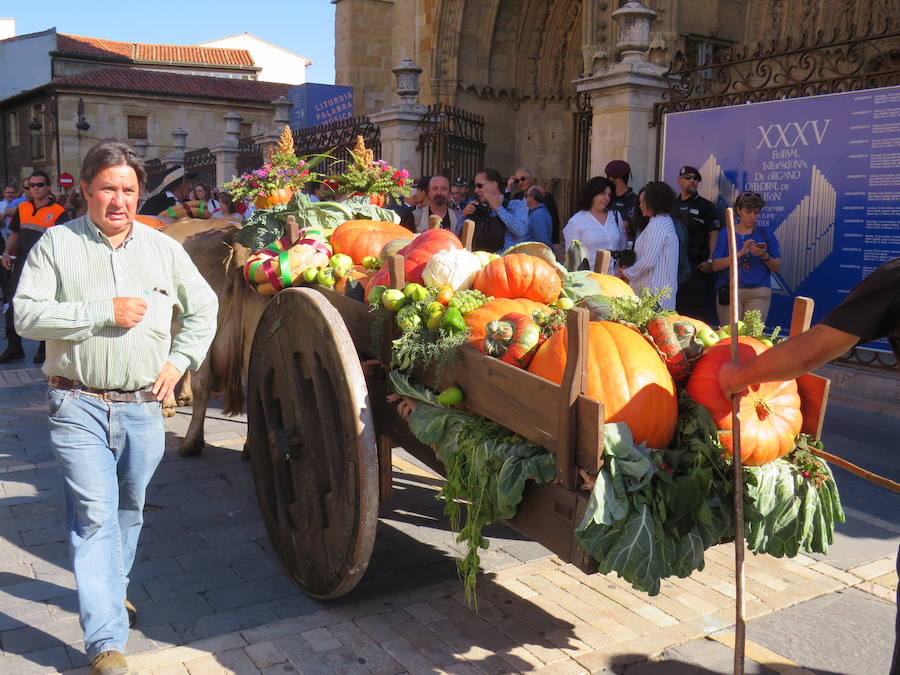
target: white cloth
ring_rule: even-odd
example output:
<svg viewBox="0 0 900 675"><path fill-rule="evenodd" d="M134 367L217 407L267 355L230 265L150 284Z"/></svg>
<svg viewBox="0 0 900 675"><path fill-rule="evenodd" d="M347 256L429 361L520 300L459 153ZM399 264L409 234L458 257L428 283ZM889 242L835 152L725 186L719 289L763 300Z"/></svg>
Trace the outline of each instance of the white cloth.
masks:
<svg viewBox="0 0 900 675"><path fill-rule="evenodd" d="M635 251L637 259L636 264L622 270L623 275L636 293L640 294L643 288L648 288L654 293L667 285L671 290L669 297L659 300L663 309L674 310L678 284L677 280L679 251L679 243L674 224L670 216L666 214L659 214L651 218L648 224L635 241Z"/></svg>
<svg viewBox="0 0 900 675"><path fill-rule="evenodd" d="M585 246L591 267L593 267L598 250L620 250L624 248L626 239L618 213L612 210L607 211L605 222L601 223L589 210L581 210L571 217L563 230L563 234L566 252L570 247L573 241L577 239Z"/></svg>

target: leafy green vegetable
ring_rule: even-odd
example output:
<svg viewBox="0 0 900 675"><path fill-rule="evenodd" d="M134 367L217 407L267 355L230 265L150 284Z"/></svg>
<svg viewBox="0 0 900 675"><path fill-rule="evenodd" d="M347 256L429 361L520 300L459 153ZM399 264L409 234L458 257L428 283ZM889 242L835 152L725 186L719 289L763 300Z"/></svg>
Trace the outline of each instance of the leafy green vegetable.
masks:
<svg viewBox="0 0 900 675"><path fill-rule="evenodd" d="M601 290L599 284L594 280L589 277L590 270L570 272L564 276L562 287L561 294L570 299L577 304L583 299L588 297L601 295Z"/></svg>
<svg viewBox="0 0 900 675"><path fill-rule="evenodd" d="M645 332L647 323L653 318L668 313L659 310L659 300L670 296L671 290L665 286L656 293L652 293L649 289L644 288L640 296L636 298L632 296L625 296L611 299L613 309L611 320L626 324L635 328L640 332Z"/></svg>
<svg viewBox="0 0 900 675"><path fill-rule="evenodd" d="M410 430L422 443L433 445L445 468L446 482L439 495L454 530L458 532L457 541L466 546L465 555L456 561L464 584L467 603L476 604L474 592L480 562L478 548L487 548L488 542L481 534L484 527L497 520L513 517L520 502L526 481L531 480L541 483L551 481L556 475L556 457L541 446L526 440L491 420L466 411L441 406L433 392L413 382L403 373L393 370L388 374L394 391L401 395L417 399L419 403L408 419Z"/></svg>

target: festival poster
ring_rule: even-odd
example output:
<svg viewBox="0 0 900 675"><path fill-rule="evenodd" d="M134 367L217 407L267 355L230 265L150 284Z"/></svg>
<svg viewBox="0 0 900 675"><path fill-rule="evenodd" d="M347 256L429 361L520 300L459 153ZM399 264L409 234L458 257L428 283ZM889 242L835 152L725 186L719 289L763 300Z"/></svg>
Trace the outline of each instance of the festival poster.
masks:
<svg viewBox="0 0 900 675"><path fill-rule="evenodd" d="M348 86L329 85L314 83L305 83L288 89L287 99L292 103L290 122L290 127L295 130L351 118L353 110L353 88Z"/></svg>
<svg viewBox="0 0 900 675"><path fill-rule="evenodd" d="M839 303L859 280L882 263L900 255L900 86L671 114L665 117L662 169L662 179L676 187L679 166L686 164L698 167L703 178L698 191L724 211L743 190L760 192L767 202L758 224L773 229L782 249L782 271L776 280L768 325L789 328L793 298L799 294L815 299L815 321Z"/></svg>

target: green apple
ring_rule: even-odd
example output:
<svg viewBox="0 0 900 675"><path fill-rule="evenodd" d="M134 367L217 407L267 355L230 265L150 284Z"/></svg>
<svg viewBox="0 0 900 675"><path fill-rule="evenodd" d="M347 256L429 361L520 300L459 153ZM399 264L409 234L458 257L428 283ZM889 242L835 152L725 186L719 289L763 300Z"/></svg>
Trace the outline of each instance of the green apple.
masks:
<svg viewBox="0 0 900 675"><path fill-rule="evenodd" d="M302 276L304 281L307 283L315 283L319 269L314 267L310 267L304 271Z"/></svg>
<svg viewBox="0 0 900 675"><path fill-rule="evenodd" d="M407 298L400 289L387 289L382 294L380 299L383 307L389 311L396 312L406 304Z"/></svg>
<svg viewBox="0 0 900 675"><path fill-rule="evenodd" d="M333 287L335 284L335 271L331 268L324 268L317 271L316 282L321 285L327 287Z"/></svg>
<svg viewBox="0 0 900 675"><path fill-rule="evenodd" d="M696 339L702 344L704 348L708 348L720 340L720 336L710 328L700 328L695 335Z"/></svg>

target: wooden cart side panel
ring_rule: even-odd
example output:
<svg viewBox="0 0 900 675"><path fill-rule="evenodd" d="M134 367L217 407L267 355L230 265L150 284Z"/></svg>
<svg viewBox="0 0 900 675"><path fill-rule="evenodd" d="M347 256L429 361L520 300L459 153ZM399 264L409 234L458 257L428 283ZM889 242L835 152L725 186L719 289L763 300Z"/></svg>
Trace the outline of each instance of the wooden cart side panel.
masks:
<svg viewBox="0 0 900 675"><path fill-rule="evenodd" d="M810 435L817 439L821 439L827 401L830 389L830 380L814 374L808 373L797 378L798 390L801 400L801 410L803 421L801 431Z"/></svg>

